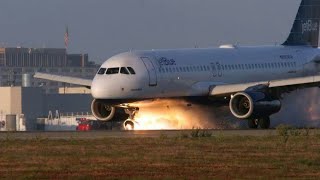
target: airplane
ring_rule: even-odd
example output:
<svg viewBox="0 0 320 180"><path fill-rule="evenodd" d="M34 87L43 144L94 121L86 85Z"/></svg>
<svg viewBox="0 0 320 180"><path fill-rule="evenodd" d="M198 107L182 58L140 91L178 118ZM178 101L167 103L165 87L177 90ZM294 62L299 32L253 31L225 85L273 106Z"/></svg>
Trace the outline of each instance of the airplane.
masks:
<svg viewBox="0 0 320 180"><path fill-rule="evenodd" d="M229 106L231 112L237 119L248 121L248 127L252 129L260 128L265 129L270 128L270 116L279 112L281 108L281 101L284 94L303 88L320 87L320 52L318 48L320 15L320 0L302 0L290 33L285 42L280 45L243 47L235 45L223 45L218 48L201 48L134 51L127 52L116 55L105 61L101 66L93 80L42 73L35 73L35 78L57 81L80 85L91 88L91 93L94 99L91 105L92 114L99 120L108 121L116 117L117 111L122 110L129 114L129 119L124 122L123 127L135 126L134 116L140 108L133 104L143 101L157 99L184 99L191 104L196 103L217 106Z"/></svg>

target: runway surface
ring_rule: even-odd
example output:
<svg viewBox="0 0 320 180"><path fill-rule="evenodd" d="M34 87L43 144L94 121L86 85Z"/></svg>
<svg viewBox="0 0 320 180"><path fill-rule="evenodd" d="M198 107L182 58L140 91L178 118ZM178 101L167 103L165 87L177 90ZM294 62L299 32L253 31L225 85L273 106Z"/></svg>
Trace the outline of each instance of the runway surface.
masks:
<svg viewBox="0 0 320 180"><path fill-rule="evenodd" d="M178 137L184 134L189 135L191 134L192 130L163 130L159 131L100 131L78 132L75 131L71 132L67 132L63 131L59 132L6 132L0 132L0 139L4 140L7 139L33 139L37 138L56 139L92 139L115 138L146 138L144 137L154 138L163 136L172 137ZM221 136L219 135L226 136L269 136L277 134L276 130L271 130L208 130L213 133L212 136ZM311 129L309 134L320 134L320 129Z"/></svg>

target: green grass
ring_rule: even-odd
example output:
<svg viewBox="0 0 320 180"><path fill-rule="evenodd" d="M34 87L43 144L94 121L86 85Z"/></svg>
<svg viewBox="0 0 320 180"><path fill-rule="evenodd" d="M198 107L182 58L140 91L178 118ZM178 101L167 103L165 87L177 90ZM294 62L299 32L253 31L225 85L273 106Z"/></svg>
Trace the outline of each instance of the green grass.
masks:
<svg viewBox="0 0 320 180"><path fill-rule="evenodd" d="M282 135L261 137L225 137L221 135L208 137L200 137L194 138L185 134L175 137L168 137L164 134L157 138L111 138L92 140L84 140L73 138L66 140L52 140L40 137L30 140L16 140L9 137L4 140L0 140L0 179L86 179L106 178L115 179L126 179L130 178L141 179L226 179L230 178L243 179L270 179L275 177L280 178L305 178L318 179L320 175L320 136L316 135L289 134L285 142Z"/></svg>

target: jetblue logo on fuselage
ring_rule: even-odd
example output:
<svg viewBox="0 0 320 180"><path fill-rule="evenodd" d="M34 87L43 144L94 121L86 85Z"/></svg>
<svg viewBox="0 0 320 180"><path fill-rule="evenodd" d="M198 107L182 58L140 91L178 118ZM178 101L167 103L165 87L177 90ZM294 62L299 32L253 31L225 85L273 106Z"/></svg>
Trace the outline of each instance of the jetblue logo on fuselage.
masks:
<svg viewBox="0 0 320 180"><path fill-rule="evenodd" d="M171 66L176 65L176 61L174 59L170 59L165 57L160 57L162 58L158 59L158 62L160 66Z"/></svg>
<svg viewBox="0 0 320 180"><path fill-rule="evenodd" d="M303 20L301 24L302 24L302 34L306 33L307 32L311 32L318 31L319 26L318 22L314 22L311 20L307 20L304 22Z"/></svg>

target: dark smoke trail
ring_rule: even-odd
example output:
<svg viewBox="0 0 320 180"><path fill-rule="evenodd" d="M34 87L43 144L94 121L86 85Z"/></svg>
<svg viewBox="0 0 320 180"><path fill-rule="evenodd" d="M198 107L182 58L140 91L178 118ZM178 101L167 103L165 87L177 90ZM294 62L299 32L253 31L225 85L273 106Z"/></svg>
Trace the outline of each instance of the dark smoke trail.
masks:
<svg viewBox="0 0 320 180"><path fill-rule="evenodd" d="M320 127L320 107L319 109L320 92L318 88L313 88L309 89L305 89L296 91L284 96L284 98L282 101L282 108L280 112L271 117L272 121L272 126L274 127L280 124L286 124L297 127L314 127L312 128Z"/></svg>

